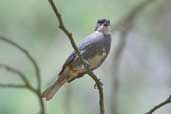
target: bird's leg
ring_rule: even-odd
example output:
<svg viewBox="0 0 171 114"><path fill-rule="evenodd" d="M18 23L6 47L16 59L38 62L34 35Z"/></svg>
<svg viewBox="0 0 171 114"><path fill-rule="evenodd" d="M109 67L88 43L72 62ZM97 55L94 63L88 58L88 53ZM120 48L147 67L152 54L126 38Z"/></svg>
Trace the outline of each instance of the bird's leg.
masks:
<svg viewBox="0 0 171 114"><path fill-rule="evenodd" d="M101 88L103 86L103 82L102 84L101 79L98 79L100 83ZM95 89L97 89L97 83L95 83L94 88Z"/></svg>

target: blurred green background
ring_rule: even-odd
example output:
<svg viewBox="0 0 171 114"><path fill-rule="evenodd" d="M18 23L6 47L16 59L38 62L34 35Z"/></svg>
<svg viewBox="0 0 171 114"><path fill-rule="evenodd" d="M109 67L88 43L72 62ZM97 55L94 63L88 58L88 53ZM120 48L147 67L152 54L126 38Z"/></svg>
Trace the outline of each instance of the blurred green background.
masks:
<svg viewBox="0 0 171 114"><path fill-rule="evenodd" d="M148 112L148 110L168 97L171 87L171 6L171 0L156 0L142 11L139 14L134 21L133 27L131 28L126 36L126 45L124 46L124 50L120 58L120 64L118 68L117 74L112 73L114 66L114 55L117 44L120 39L119 31L112 31L112 49L107 59L103 65L95 71L95 72L103 82L104 86L105 106L106 114L135 114ZM26 1L22 0L0 0L0 36L4 36L18 43L30 52L37 61L41 69L42 79L42 91L55 79L66 59L73 49L65 34L59 30L56 18L47 0L30 0ZM137 6L141 4L144 0L60 0L55 0L56 4L62 15L64 23L70 31L72 31L74 37L77 44L87 35L91 33L94 29L96 22L100 18L107 18L111 20L113 27ZM96 114L99 112L98 99L98 92L93 88L94 83L90 77L86 76L85 77L64 86L50 102L45 103L46 105L47 114ZM35 95L26 90L10 89L0 89L0 114L36 114L39 110L39 105ZM0 41L0 63L8 64L25 72L30 82L34 85L36 85L34 70L32 66L22 53L16 49ZM0 83L21 83L17 77L9 73L4 70L0 70ZM171 114L171 105L168 105L156 112L156 114ZM112 83L116 81L116 76L119 77L117 87L114 87Z"/></svg>

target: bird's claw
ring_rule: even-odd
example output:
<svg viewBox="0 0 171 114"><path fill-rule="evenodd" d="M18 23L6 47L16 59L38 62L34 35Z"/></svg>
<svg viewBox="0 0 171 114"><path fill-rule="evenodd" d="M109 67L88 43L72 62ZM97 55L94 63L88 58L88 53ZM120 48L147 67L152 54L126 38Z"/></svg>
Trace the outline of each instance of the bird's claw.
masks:
<svg viewBox="0 0 171 114"><path fill-rule="evenodd" d="M103 86L103 82L102 84L101 79L98 79L100 83L101 88ZM95 89L97 89L97 83L95 83L94 88Z"/></svg>

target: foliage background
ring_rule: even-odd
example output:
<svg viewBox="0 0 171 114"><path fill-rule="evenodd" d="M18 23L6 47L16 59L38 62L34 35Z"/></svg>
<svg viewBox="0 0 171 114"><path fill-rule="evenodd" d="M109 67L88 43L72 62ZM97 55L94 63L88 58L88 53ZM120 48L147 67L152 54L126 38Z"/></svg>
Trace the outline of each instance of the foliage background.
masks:
<svg viewBox="0 0 171 114"><path fill-rule="evenodd" d="M169 95L171 84L171 37L171 13L170 0L157 0L152 4L150 5L138 15L133 27L127 36L126 44L121 59L121 63L119 67L119 85L117 93L114 90L115 87L111 86L115 75L111 73L113 64L112 62L113 58L112 53L114 53L119 37L118 32L113 32L112 50L109 56L103 65L94 72L101 78L104 84L106 114L111 113L111 108L116 106L110 106L112 98L110 94L117 94L117 108L119 114L123 114L144 113L148 110L155 104L159 103ZM43 88L42 86L43 91L56 77L68 55L73 50L65 35L57 28L58 24L49 4L47 0L31 0L27 1L19 0L0 0L0 35L5 36L14 41L20 44L28 50L36 59L41 69ZM135 7L140 4L144 0L88 0L84 1L78 0L57 0L55 1L61 12L66 25L72 32L77 43L77 44L87 35L93 31L97 19L102 18L109 18L114 25ZM46 106L48 114L66 114L69 112L75 114L98 113L98 103L97 91L93 89L94 83L89 77L85 76L85 77L64 86L50 102L46 103ZM4 89L0 89L0 114L33 114L38 112L39 106L34 95L28 91L24 90ZM0 42L0 63L6 63L20 69L26 73L32 83L35 84L35 79L33 69L27 59L18 51L12 47ZM16 77L7 73L6 71L0 69L0 83L13 82L20 83ZM170 105L168 105L156 112L156 114L170 114L171 112Z"/></svg>

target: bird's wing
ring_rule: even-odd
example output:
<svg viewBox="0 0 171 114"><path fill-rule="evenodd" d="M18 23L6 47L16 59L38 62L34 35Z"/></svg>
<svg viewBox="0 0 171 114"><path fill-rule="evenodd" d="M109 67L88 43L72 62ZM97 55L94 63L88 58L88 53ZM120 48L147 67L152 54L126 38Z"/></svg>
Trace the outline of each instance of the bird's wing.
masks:
<svg viewBox="0 0 171 114"><path fill-rule="evenodd" d="M66 66L68 65L76 58L77 54L74 52L73 51L65 62L63 66L61 71L60 71L59 75L63 72Z"/></svg>
<svg viewBox="0 0 171 114"><path fill-rule="evenodd" d="M79 48L80 52L88 51L92 51L93 50L88 50L93 48L96 47L97 44L99 44L99 41L100 43L103 38L103 34L101 33L95 32L93 33L88 36L80 43Z"/></svg>
<svg viewBox="0 0 171 114"><path fill-rule="evenodd" d="M80 50L81 54L85 52L86 51L91 51L86 49L90 49L93 48L96 44L98 40L96 37L98 36L96 35L98 34L94 33L90 35L85 38L85 40L83 40L80 44L78 48ZM62 69L60 73L58 74L60 74L64 71L65 67L71 63L75 60L76 60L77 56L78 57L75 51L73 51L68 58L64 64ZM99 36L98 38L100 38Z"/></svg>

